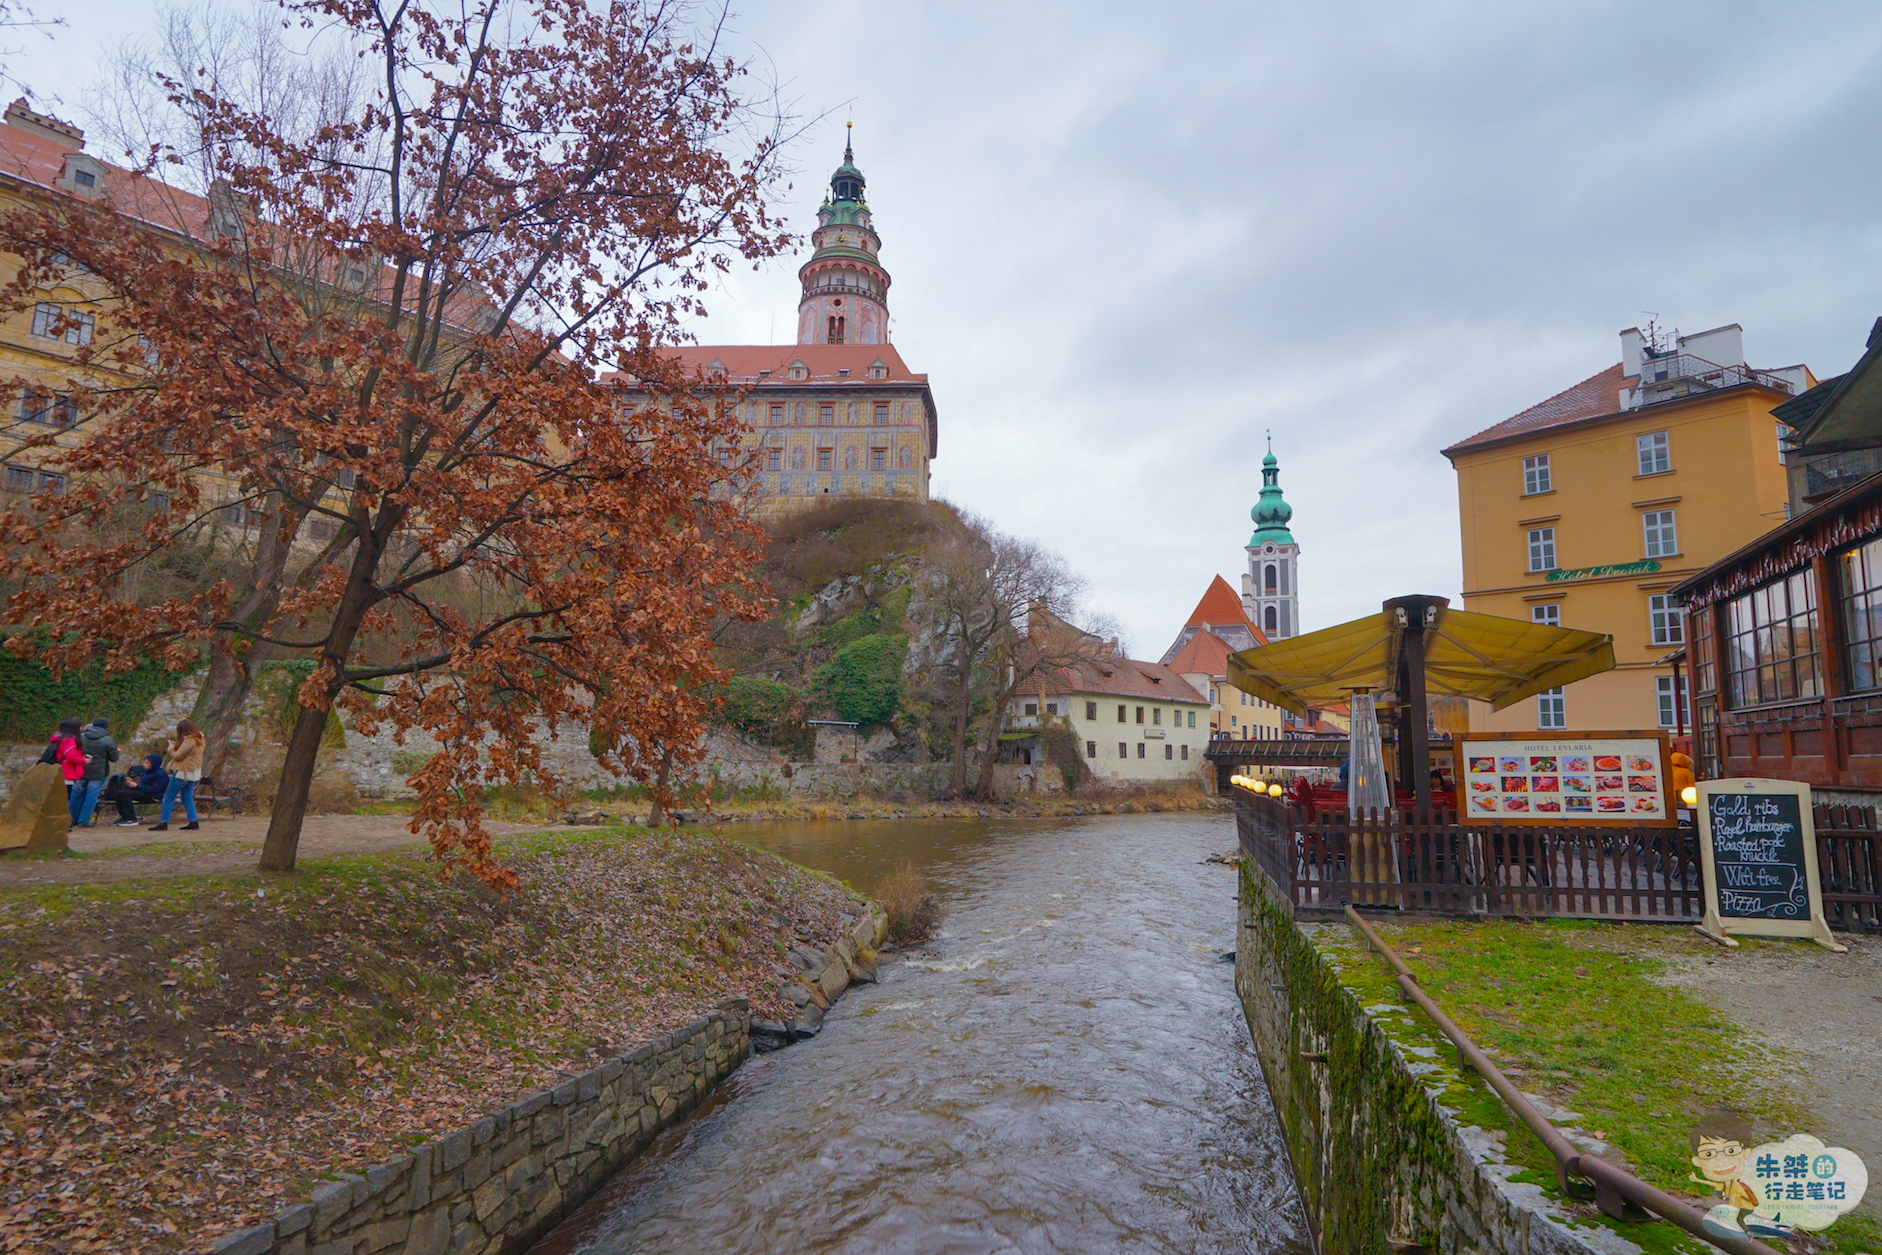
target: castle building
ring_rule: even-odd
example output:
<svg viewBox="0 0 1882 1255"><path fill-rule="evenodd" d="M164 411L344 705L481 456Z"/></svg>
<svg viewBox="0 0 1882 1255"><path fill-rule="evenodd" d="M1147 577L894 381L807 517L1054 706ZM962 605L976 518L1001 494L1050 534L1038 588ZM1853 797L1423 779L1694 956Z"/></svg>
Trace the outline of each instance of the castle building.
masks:
<svg viewBox="0 0 1882 1255"><path fill-rule="evenodd" d="M750 432L743 446L757 462L752 510L759 517L775 517L838 498L885 498L927 501L931 462L938 450L937 412L927 375L911 371L889 339L889 273L879 259L880 242L865 195L865 179L847 142L842 163L834 172L812 236L813 253L801 268L797 344L784 346L686 346L670 351L682 366L742 391L741 411Z"/></svg>
<svg viewBox="0 0 1882 1255"><path fill-rule="evenodd" d="M1299 635L1297 563L1300 548L1288 528L1293 509L1285 501L1278 480L1278 463L1270 442L1262 464L1262 489L1250 516L1256 527L1246 547L1248 570L1242 581L1242 599L1247 615L1270 641Z"/></svg>

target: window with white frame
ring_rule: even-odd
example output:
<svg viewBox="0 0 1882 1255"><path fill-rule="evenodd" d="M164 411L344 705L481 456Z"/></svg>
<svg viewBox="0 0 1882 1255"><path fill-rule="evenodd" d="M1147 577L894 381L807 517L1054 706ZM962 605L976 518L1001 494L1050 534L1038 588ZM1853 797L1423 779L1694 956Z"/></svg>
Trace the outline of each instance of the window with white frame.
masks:
<svg viewBox="0 0 1882 1255"><path fill-rule="evenodd" d="M1565 699L1563 689L1558 687L1537 694L1538 729L1566 729Z"/></svg>
<svg viewBox="0 0 1882 1255"><path fill-rule="evenodd" d="M1532 495L1552 491L1550 456L1546 454L1524 457L1524 495Z"/></svg>
<svg viewBox="0 0 1882 1255"><path fill-rule="evenodd" d="M1667 432L1663 431L1640 435L1636 438L1639 474L1644 475L1663 473L1670 470L1670 446Z"/></svg>
<svg viewBox="0 0 1882 1255"><path fill-rule="evenodd" d="M1560 627L1560 603L1549 603L1531 606L1532 622L1554 627Z"/></svg>
<svg viewBox="0 0 1882 1255"><path fill-rule="evenodd" d="M1651 640L1654 645L1684 644L1683 610L1672 595L1654 594L1649 597Z"/></svg>
<svg viewBox="0 0 1882 1255"><path fill-rule="evenodd" d="M1692 724L1690 717L1690 696L1686 675L1678 676L1678 701L1688 703L1684 718L1676 705L1674 676L1655 676L1658 717L1658 727L1665 729L1690 728Z"/></svg>
<svg viewBox="0 0 1882 1255"><path fill-rule="evenodd" d="M91 343L96 319L91 313L77 314L63 310L56 304L41 302L36 304L31 325L31 333L35 336L54 339L63 338L68 345L83 346Z"/></svg>
<svg viewBox="0 0 1882 1255"><path fill-rule="evenodd" d="M1676 556L1678 551L1674 510L1647 511L1642 516L1646 558Z"/></svg>
<svg viewBox="0 0 1882 1255"><path fill-rule="evenodd" d="M1555 534L1553 527L1534 528L1528 531L1528 571L1535 572L1552 570L1556 567Z"/></svg>

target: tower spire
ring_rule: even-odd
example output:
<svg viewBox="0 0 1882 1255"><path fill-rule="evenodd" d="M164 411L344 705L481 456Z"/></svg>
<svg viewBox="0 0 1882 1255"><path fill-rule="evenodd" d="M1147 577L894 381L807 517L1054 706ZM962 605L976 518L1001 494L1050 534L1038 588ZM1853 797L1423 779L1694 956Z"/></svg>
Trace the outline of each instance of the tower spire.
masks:
<svg viewBox="0 0 1882 1255"><path fill-rule="evenodd" d="M888 341L888 312L885 298L891 279L878 257L880 243L865 195L866 181L855 163L852 142L853 122L847 122L843 161L831 177L829 193L818 211L818 227L812 232L813 254L800 269L799 344L882 344Z"/></svg>
<svg viewBox="0 0 1882 1255"><path fill-rule="evenodd" d="M1278 482L1278 461L1272 449L1272 433L1268 432L1258 500L1250 515L1256 527L1246 546L1249 571L1243 580L1243 600L1245 611L1270 640L1284 639L1299 634L1297 567L1299 547L1289 528L1293 512Z"/></svg>

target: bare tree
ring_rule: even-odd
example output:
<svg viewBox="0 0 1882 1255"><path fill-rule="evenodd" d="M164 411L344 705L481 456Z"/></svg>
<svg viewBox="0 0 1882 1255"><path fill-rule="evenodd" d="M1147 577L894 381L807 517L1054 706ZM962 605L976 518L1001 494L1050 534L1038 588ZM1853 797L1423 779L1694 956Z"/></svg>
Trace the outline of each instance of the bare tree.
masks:
<svg viewBox="0 0 1882 1255"><path fill-rule="evenodd" d="M1074 627L1086 585L1059 556L1035 543L996 532L983 520L966 517L967 533L931 551L928 564L936 577L931 601L936 624L951 649L946 661L954 717L952 786L955 794L967 793L967 749L969 729L978 723L980 758L973 794L984 798L991 793L1000 735L1014 694L1031 679L1058 675L1104 658L1108 650L1101 623L1095 632Z"/></svg>

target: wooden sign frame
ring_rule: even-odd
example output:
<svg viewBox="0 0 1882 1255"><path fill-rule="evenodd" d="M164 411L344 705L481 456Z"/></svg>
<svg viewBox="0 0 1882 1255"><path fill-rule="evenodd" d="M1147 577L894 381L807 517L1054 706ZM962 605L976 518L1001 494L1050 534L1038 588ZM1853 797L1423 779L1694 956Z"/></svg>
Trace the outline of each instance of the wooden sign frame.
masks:
<svg viewBox="0 0 1882 1255"><path fill-rule="evenodd" d="M1532 732L1472 732L1458 737L1454 743L1454 777L1459 802L1457 814L1459 824L1483 823L1563 826L1678 827L1677 800L1671 789L1670 759L1671 749L1670 738L1664 730L1610 731L1552 730ZM1480 815L1470 811L1467 763L1471 742L1521 743L1531 746L1602 741L1654 741L1658 746L1660 818L1631 813L1502 812Z"/></svg>
<svg viewBox="0 0 1882 1255"><path fill-rule="evenodd" d="M1732 948L1739 944L1730 935L1805 938L1838 953L1848 948L1834 940L1823 911L1810 785L1801 782L1760 778L1733 778L1698 782L1696 786L1698 828L1705 910L1703 921L1694 927L1710 938ZM1722 916L1720 911L1709 798L1719 795L1741 796L1746 794L1785 795L1797 797L1808 912L1806 919L1782 920Z"/></svg>

